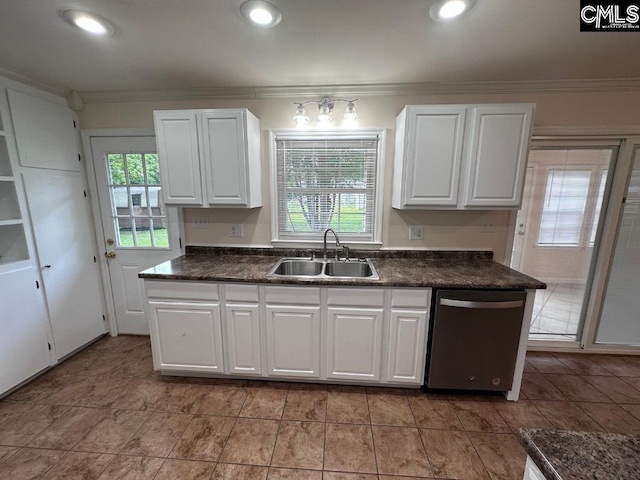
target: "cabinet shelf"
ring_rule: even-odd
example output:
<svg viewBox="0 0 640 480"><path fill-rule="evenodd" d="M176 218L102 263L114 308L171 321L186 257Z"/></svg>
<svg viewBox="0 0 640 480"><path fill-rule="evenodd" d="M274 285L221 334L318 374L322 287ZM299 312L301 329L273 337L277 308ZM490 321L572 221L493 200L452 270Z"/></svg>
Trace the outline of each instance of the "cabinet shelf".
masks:
<svg viewBox="0 0 640 480"><path fill-rule="evenodd" d="M20 220L21 218L20 210L18 202L18 198L16 192L15 183L12 181L0 181L0 222L7 220Z"/></svg>
<svg viewBox="0 0 640 480"><path fill-rule="evenodd" d="M29 259L29 255L27 247L26 239L22 222L16 223L4 224L0 225L0 263L5 264Z"/></svg>
<svg viewBox="0 0 640 480"><path fill-rule="evenodd" d="M19 225L23 224L23 220L21 219L10 219L8 220L0 220L0 227L4 226L15 225Z"/></svg>
<svg viewBox="0 0 640 480"><path fill-rule="evenodd" d="M12 176L12 171L11 166L6 137L3 132L0 132L0 177L7 176Z"/></svg>

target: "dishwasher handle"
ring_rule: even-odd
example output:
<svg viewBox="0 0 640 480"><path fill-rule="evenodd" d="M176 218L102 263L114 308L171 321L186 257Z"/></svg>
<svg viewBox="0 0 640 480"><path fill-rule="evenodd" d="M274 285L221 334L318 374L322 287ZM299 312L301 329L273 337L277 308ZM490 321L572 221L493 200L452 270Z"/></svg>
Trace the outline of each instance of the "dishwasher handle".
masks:
<svg viewBox="0 0 640 480"><path fill-rule="evenodd" d="M442 298L440 300L440 305L453 307L475 309L510 309L523 307L524 303L524 300L508 301L471 301Z"/></svg>

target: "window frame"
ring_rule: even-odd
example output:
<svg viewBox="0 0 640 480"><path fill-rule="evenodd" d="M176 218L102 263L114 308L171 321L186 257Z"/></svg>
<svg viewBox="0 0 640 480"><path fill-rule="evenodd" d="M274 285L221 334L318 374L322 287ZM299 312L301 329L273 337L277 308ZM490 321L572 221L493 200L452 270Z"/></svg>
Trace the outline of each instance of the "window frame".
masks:
<svg viewBox="0 0 640 480"><path fill-rule="evenodd" d="M272 246L276 246L300 248L316 248L323 243L322 234L305 233L298 236L301 238L292 238L292 234L286 235L280 234L279 227L278 194L279 188L277 174L277 152L276 141L284 139L300 140L355 139L371 139L377 136L377 157L375 179L374 212L372 217L373 226L370 240L363 240L347 233L342 234L338 232L341 242L357 248L382 248L382 219L384 192L384 174L386 135L386 128L364 128L363 129L333 130L269 129L270 175L271 239Z"/></svg>

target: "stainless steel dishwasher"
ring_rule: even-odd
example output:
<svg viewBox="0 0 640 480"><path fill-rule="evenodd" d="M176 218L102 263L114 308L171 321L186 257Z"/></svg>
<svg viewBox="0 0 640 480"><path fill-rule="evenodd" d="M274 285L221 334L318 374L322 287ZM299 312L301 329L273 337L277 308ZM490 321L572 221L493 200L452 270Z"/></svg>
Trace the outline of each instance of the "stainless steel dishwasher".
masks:
<svg viewBox="0 0 640 480"><path fill-rule="evenodd" d="M428 366L425 377L425 386L429 389L482 390L506 391L511 388L522 325L526 295L523 291L438 290L434 296L433 313L429 342Z"/></svg>

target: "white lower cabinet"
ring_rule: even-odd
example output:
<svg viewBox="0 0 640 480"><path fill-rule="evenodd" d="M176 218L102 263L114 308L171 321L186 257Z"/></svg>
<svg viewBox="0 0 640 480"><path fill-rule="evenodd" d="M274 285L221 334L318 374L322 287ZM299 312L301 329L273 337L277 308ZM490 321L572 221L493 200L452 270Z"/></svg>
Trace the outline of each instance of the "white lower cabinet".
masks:
<svg viewBox="0 0 640 480"><path fill-rule="evenodd" d="M260 334L261 336L259 305L255 304L227 304L225 308L225 344L227 356L227 365L226 374L257 375L262 374L261 348Z"/></svg>
<svg viewBox="0 0 640 480"><path fill-rule="evenodd" d="M349 380L365 380L377 383L381 378L382 336L383 309L347 308L328 307L327 341L327 378Z"/></svg>
<svg viewBox="0 0 640 480"><path fill-rule="evenodd" d="M220 373L224 372L220 311L220 304L180 302L153 302L149 302L150 310L150 327L154 351L154 365L157 370L192 372L205 372Z"/></svg>
<svg viewBox="0 0 640 480"><path fill-rule="evenodd" d="M320 350L321 346L320 311L320 306L266 306L266 342L268 374L272 376L279 376L305 378L320 378Z"/></svg>
<svg viewBox="0 0 640 480"><path fill-rule="evenodd" d="M238 283L221 285L193 282L150 281L146 281L149 300L154 366L159 371L206 372L242 377L255 376L272 378L322 380L338 383L394 384L420 386L424 378L430 298L430 289L400 289L341 287L254 285Z"/></svg>
<svg viewBox="0 0 640 480"><path fill-rule="evenodd" d="M392 309L390 317L388 362L387 367L387 383L398 383L421 384L424 376L424 365L426 354L427 310L404 310Z"/></svg>

